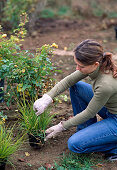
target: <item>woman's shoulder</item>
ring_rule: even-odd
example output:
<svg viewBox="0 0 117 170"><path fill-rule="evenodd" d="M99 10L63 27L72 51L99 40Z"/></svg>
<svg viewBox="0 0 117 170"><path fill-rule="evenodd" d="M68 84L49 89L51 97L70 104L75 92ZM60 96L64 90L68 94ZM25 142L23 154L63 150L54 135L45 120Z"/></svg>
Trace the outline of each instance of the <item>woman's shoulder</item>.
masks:
<svg viewBox="0 0 117 170"><path fill-rule="evenodd" d="M107 90L105 89L109 90L110 89L111 90L116 89L117 91L117 78L113 78L113 75L111 73L107 74L101 73L97 80L97 84L101 86L102 88L103 86L103 89Z"/></svg>
<svg viewBox="0 0 117 170"><path fill-rule="evenodd" d="M99 78L101 81L109 83L116 82L117 84L117 78L114 78L112 74L110 73L100 73Z"/></svg>

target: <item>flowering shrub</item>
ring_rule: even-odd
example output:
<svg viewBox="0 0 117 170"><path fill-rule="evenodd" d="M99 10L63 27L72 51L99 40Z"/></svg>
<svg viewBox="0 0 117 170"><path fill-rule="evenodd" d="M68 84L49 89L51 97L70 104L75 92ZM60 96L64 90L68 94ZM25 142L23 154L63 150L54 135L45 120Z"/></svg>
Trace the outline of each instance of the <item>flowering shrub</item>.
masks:
<svg viewBox="0 0 117 170"><path fill-rule="evenodd" d="M8 106L14 97L20 97L23 93L30 99L35 98L36 94L41 95L43 92L43 90L53 84L54 80L49 76L51 76L53 72L57 71L53 66L51 61L51 57L54 56L52 52L54 47L59 47L54 43L51 45L44 45L39 49L37 49L35 54L31 53L27 50L22 50L21 47L22 47L20 43L23 39L26 33L26 31L24 28L25 23L27 20L25 14L22 15L23 20L20 24L18 29L13 32L15 34L10 36L10 38L7 38L7 35L2 33L2 30L0 33L0 77L7 80L7 88L5 93L7 96L7 105L8 103Z"/></svg>
<svg viewBox="0 0 117 170"><path fill-rule="evenodd" d="M11 94L10 95L10 97L14 96L14 92L17 97L20 97L23 92L30 98L35 98L36 94L41 95L44 88L48 88L44 85L48 82L48 86L51 82L53 82L52 78L50 79L51 74L55 71L56 71L54 67L53 67L48 55L51 55L47 53L50 52L52 52L52 48L48 45L44 45L40 50L39 48L35 55L32 54L27 51L21 51L21 52L16 55L18 55L17 60L13 61L5 60L5 61L4 65L1 66L2 70L1 72L4 77L7 78L7 93Z"/></svg>
<svg viewBox="0 0 117 170"><path fill-rule="evenodd" d="M25 92L25 95L29 96L32 98L36 96L36 94L42 94L42 90L44 90L44 88L48 88L44 85L48 83L48 87L52 81L53 83L54 81L52 78L50 79L51 74L56 71L51 62L49 58L50 52L52 52L52 48L48 45L44 46L43 45L41 49L38 49L38 50L35 55L34 55L28 51L22 51L18 52L16 57L14 56L15 57L14 60L2 59L2 63L3 62L0 69L0 75L1 77L6 79L7 81L7 94L9 94L9 102L14 94L18 97L23 93L21 92Z"/></svg>

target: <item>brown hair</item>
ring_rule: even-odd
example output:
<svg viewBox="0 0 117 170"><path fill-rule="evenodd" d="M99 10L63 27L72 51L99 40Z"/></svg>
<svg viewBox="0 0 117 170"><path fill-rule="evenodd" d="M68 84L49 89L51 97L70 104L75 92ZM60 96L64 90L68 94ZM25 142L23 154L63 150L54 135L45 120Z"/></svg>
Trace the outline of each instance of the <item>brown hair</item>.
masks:
<svg viewBox="0 0 117 170"><path fill-rule="evenodd" d="M78 45L74 51L76 59L85 65L91 65L95 63L95 62L99 62L100 64L100 70L104 73L110 73L112 71L113 76L114 78L117 77L117 67L115 65L113 60L112 59L112 54L109 52L104 53L103 51L103 47L97 42L94 40L89 39L84 41L83 41Z"/></svg>

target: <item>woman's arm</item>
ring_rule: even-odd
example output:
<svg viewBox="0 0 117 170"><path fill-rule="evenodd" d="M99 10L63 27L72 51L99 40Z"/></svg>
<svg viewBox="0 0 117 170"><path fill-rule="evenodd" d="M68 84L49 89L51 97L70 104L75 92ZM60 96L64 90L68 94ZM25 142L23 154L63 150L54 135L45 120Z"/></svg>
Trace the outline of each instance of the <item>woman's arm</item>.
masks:
<svg viewBox="0 0 117 170"><path fill-rule="evenodd" d="M72 86L79 81L88 76L83 74L79 71L76 71L74 72L63 79L54 86L47 94L52 98L56 97L58 95L66 90L70 87Z"/></svg>
<svg viewBox="0 0 117 170"><path fill-rule="evenodd" d="M107 102L111 96L112 95L112 91L111 87L106 88L105 86L101 86L103 87L98 87L94 93L94 96L93 97L89 103L86 109L84 110L83 111L72 118L68 120L63 122L63 125L65 129L69 129L70 127L79 125L85 122L91 118L93 118L101 109Z"/></svg>
<svg viewBox="0 0 117 170"><path fill-rule="evenodd" d="M67 89L71 86L75 84L78 81L86 77L86 75L84 75L80 72L79 71L75 71L75 72L66 77L53 87L48 93L43 95L40 99L37 99L34 103L33 108L35 112L36 110L36 114L37 116L43 113L46 108L47 108L49 104L51 104L53 100L52 100L53 98Z"/></svg>

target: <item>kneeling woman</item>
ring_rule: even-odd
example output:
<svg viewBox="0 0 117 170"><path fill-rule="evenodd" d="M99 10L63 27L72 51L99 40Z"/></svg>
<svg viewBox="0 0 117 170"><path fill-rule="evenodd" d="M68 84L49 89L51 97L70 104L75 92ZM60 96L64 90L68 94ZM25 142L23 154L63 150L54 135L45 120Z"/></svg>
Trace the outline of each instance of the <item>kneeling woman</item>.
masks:
<svg viewBox="0 0 117 170"><path fill-rule="evenodd" d="M34 106L34 110L37 110L36 114L40 115L53 100L52 99L70 87L70 93L71 101L73 109L74 117L66 121L63 121L56 125L46 130L47 134L46 141L50 138L55 137L58 133L68 129L74 126L77 126L77 132L70 137L68 141L68 148L72 151L78 153L101 152L105 153L106 158L113 160L117 160L117 77L117 69L112 59L112 54L108 52L109 53L104 53L101 45L97 42L93 40L85 40L78 45L74 51L74 60L76 64L76 71L63 79L57 84L46 94L44 94L42 98L35 101ZM88 75L90 79L91 84L86 83L81 80L87 77ZM104 119L97 122L96 114L97 114Z"/></svg>

